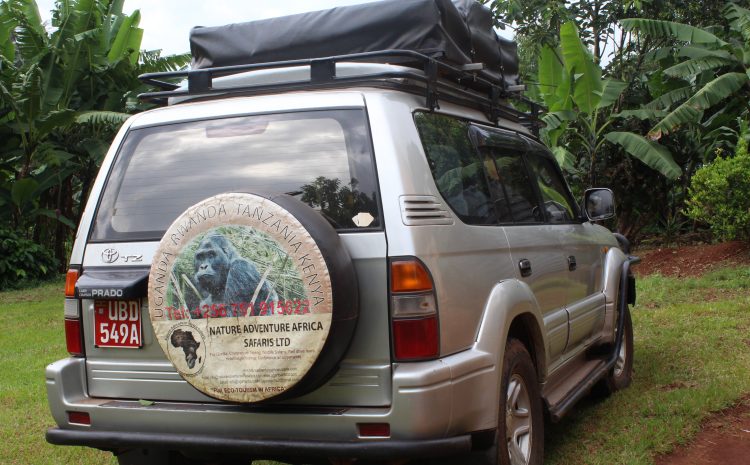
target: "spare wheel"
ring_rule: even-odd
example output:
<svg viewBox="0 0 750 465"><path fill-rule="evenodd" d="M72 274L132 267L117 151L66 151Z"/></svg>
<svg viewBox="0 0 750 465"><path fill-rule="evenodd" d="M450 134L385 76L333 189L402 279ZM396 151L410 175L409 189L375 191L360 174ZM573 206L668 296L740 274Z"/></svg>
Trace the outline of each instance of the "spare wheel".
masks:
<svg viewBox="0 0 750 465"><path fill-rule="evenodd" d="M351 259L335 231L323 217L305 204L288 195L267 196L245 193L227 193L211 197L189 208L173 222L162 239L152 262L148 291L149 314L156 338L167 357L181 376L194 387L209 396L226 401L254 403L304 394L321 385L333 373L348 347L354 331L358 314L357 282Z"/></svg>

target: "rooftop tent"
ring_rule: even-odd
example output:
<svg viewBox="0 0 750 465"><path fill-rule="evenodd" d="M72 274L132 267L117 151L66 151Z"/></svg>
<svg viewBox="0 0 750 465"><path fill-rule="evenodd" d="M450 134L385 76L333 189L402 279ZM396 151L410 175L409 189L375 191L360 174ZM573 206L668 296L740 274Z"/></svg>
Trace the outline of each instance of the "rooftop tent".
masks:
<svg viewBox="0 0 750 465"><path fill-rule="evenodd" d="M453 3L459 11L469 30L471 39L472 61L485 64L487 73L492 80L504 80L507 86L518 84L519 70L517 48L517 43L498 36L493 29L492 15L489 9L476 0L453 0Z"/></svg>
<svg viewBox="0 0 750 465"><path fill-rule="evenodd" d="M342 7L270 19L212 27L194 27L190 36L193 69L315 58L397 49L417 51L456 66L472 63L484 63L481 76L509 87L518 84L518 61L515 43L499 38L492 28L491 12L476 0L386 0L377 2Z"/></svg>

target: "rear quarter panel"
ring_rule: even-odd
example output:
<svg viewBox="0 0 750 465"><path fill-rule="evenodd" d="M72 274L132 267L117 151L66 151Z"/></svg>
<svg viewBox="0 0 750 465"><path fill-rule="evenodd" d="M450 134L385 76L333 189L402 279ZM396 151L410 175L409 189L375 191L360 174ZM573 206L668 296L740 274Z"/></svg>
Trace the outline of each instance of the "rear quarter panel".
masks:
<svg viewBox="0 0 750 465"><path fill-rule="evenodd" d="M398 198L403 195L429 195L445 203L435 185L412 114L423 107L424 98L395 92L365 93L373 136L388 242L389 257L415 256L423 261L432 275L437 295L440 321L441 355L448 355L471 347L476 341L484 310L494 286L501 281L515 276L507 238L501 226L466 226L454 214L452 225L405 226ZM483 114L441 102L440 112L478 121L487 121Z"/></svg>

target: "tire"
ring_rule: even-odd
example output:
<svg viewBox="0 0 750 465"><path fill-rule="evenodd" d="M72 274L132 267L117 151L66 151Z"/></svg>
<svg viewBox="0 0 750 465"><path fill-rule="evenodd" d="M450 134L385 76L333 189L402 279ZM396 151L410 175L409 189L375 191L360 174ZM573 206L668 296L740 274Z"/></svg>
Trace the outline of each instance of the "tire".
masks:
<svg viewBox="0 0 750 465"><path fill-rule="evenodd" d="M544 423L541 395L535 367L531 357L525 346L518 339L509 339L506 346L503 362L503 370L500 395L498 424L496 440L497 465L543 465Z"/></svg>
<svg viewBox="0 0 750 465"><path fill-rule="evenodd" d="M624 314L623 336L622 343L615 365L608 374L602 381L601 385L605 394L611 394L615 392L626 388L630 385L632 380L633 360L633 329L631 315L627 305Z"/></svg>
<svg viewBox="0 0 750 465"><path fill-rule="evenodd" d="M338 368L352 341L359 316L359 306L358 281L353 263L336 230L321 215L306 204L288 194L281 194L267 198L291 213L302 223L315 240L329 270L332 290L333 314L329 335L315 363L304 377L290 390L274 398L277 401L304 395L319 387L329 380Z"/></svg>
<svg viewBox="0 0 750 465"><path fill-rule="evenodd" d="M269 196L246 193L225 193L208 198L191 207L179 216L165 233L156 252L149 277L149 315L156 339L170 362L185 380L204 394L223 401L250 404L281 400L306 394L320 386L335 372L352 339L358 318L358 284L352 260L334 228L309 206L288 195Z"/></svg>

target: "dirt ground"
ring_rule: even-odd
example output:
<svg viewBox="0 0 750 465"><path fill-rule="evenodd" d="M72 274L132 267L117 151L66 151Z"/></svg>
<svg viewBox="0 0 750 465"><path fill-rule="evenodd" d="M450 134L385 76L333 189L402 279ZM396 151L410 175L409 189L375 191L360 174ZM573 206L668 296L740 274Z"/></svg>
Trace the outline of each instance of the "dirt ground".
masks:
<svg viewBox="0 0 750 465"><path fill-rule="evenodd" d="M737 405L713 415L704 421L701 431L691 443L679 447L671 454L658 457L656 461L656 465L745 465L750 464L750 397L747 397Z"/></svg>
<svg viewBox="0 0 750 465"><path fill-rule="evenodd" d="M670 454L657 457L655 465L750 465L750 395L735 406L714 414L704 421L698 435L688 444L677 448ZM659 272L663 275L680 277L697 276L719 267L735 265L750 266L750 243L737 241L713 245L693 245L676 248L665 248L638 250L634 253L642 258L642 263L633 268L638 275L645 275Z"/></svg>
<svg viewBox="0 0 750 465"><path fill-rule="evenodd" d="M730 265L750 265L750 242L734 241L712 245L705 244L684 246L677 248L660 248L636 250L635 254L642 258L642 262L633 268L636 273L640 275L652 274L658 272L665 276L687 277L692 276L699 276L718 267Z"/></svg>

